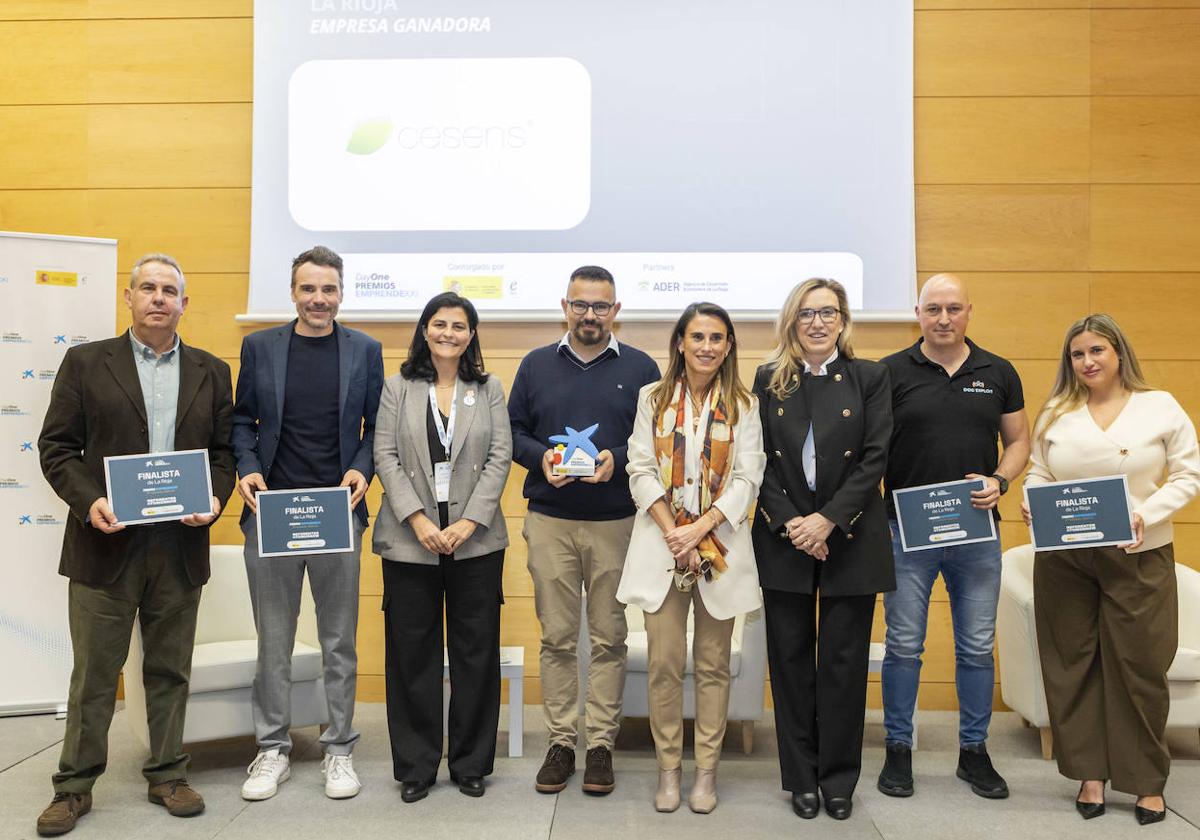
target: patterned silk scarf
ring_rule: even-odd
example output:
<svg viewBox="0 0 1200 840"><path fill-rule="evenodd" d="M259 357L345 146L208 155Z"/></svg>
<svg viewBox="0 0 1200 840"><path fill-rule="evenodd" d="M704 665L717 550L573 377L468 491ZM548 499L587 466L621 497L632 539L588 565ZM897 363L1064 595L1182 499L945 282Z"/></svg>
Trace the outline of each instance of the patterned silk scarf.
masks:
<svg viewBox="0 0 1200 840"><path fill-rule="evenodd" d="M734 435L718 387L713 387L706 398L709 408L701 452L699 500L699 511L694 515L684 508L686 432L685 427L687 391L685 379L681 378L676 383L672 399L657 420L655 432L655 447L661 483L677 525L689 524L708 511L713 501L719 497L732 466L730 451ZM702 559L709 561L711 567L705 576L710 582L726 570L725 548L713 531L698 543L697 549Z"/></svg>

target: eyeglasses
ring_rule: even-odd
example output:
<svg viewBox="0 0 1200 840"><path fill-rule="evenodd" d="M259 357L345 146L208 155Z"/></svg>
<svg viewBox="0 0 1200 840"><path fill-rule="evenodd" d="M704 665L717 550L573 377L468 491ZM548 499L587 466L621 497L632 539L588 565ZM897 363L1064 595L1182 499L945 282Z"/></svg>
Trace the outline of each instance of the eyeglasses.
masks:
<svg viewBox="0 0 1200 840"><path fill-rule="evenodd" d="M567 300L566 302L574 314L579 315L585 315L590 308L597 317L605 317L612 309L614 305L613 303L601 301L597 302L592 302L580 300Z"/></svg>
<svg viewBox="0 0 1200 840"><path fill-rule="evenodd" d="M674 586L681 592L689 592L697 579L701 577L707 577L712 568L712 561L708 559L703 559L699 565L698 570L694 572L689 568L685 570L673 566L669 570L673 575Z"/></svg>
<svg viewBox="0 0 1200 840"><path fill-rule="evenodd" d="M799 319L800 323L805 324L811 323L815 317L819 316L821 321L826 324L833 323L840 314L839 309L832 307L824 307L819 309L805 308L799 310Z"/></svg>

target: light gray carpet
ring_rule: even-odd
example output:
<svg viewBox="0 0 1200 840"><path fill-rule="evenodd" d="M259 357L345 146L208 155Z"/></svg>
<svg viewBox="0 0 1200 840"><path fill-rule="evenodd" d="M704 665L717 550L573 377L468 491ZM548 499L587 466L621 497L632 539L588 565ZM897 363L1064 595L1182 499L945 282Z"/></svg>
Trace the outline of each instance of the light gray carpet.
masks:
<svg viewBox="0 0 1200 840"><path fill-rule="evenodd" d="M916 840L1123 838L1140 837L1200 839L1200 732L1171 732L1175 760L1166 796L1172 812L1164 823L1141 830L1133 820L1133 798L1110 793L1108 816L1084 823L1071 808L1077 784L1058 776L1053 764L1042 760L1036 731L1024 729L1013 714L997 714L993 723L989 749L1014 794L1006 801L987 801L975 796L954 775L957 754L956 713L920 712L921 749L914 756L917 794L909 799L891 799L878 793L873 784L882 760L880 712L869 712L862 776L851 820L839 824L822 815L811 822L795 818L779 785L773 726L769 720L759 725L754 755L744 756L732 731L719 774L720 805L712 815L698 816L684 808L673 814L656 814L651 803L657 775L646 721L627 720L616 752L617 790L609 797L584 796L579 787L582 767L566 791L556 796L535 794L531 786L545 748L539 707L526 709L525 758L507 759L507 732L501 732L495 772L482 799L464 798L448 780L443 764L441 782L424 801L406 806L392 777L384 708L378 704L359 704L356 721L364 736L355 753L355 763L365 787L354 800L335 802L323 797L317 729L296 730L292 777L272 801L245 803L237 793L256 748L249 738L193 745L191 782L206 797L207 811L197 818L176 819L146 802L140 771L143 752L128 734L123 710L113 722L109 768L95 789L95 806L71 837L171 840L175 838L366 840L385 837L589 840L616 837L701 839L705 836L745 839L790 836ZM55 768L64 724L48 717L0 718L0 840L35 837L34 820L51 796L49 777ZM691 774L690 755L685 758L685 789Z"/></svg>

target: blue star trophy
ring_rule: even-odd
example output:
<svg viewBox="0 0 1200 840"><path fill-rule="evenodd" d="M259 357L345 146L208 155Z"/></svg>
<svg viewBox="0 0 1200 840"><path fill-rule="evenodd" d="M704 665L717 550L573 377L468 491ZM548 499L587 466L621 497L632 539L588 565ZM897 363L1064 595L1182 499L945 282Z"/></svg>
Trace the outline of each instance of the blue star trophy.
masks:
<svg viewBox="0 0 1200 840"><path fill-rule="evenodd" d="M591 476L595 474L595 465L600 453L590 438L596 432L599 424L594 424L580 432L567 425L564 435L554 435L549 438L550 442L555 444L552 471L554 476Z"/></svg>

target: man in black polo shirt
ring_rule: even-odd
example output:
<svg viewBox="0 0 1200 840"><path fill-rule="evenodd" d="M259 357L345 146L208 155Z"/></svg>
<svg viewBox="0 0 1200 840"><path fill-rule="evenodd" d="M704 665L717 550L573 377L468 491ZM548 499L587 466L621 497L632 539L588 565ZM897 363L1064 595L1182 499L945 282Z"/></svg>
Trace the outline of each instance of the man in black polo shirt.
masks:
<svg viewBox="0 0 1200 840"><path fill-rule="evenodd" d="M1007 798L1008 786L992 765L986 747L994 684L993 646L1000 581L1000 543L993 541L907 552L901 546L891 492L896 489L970 478L983 478L984 489L972 493L974 507L994 511L999 499L1025 467L1031 448L1020 379L1010 362L975 345L965 335L972 309L964 284L952 274L931 276L922 288L916 310L923 337L914 345L882 360L891 372L894 423L885 478L885 495L890 515L897 588L884 596L887 631L882 677L887 758L878 780L879 791L892 796L910 796L914 792L911 768L912 720L918 689L931 589L939 573L943 576L953 616L957 689L960 711L960 752L957 773L977 795L989 798ZM1003 456L998 458L997 437L1003 442Z"/></svg>

